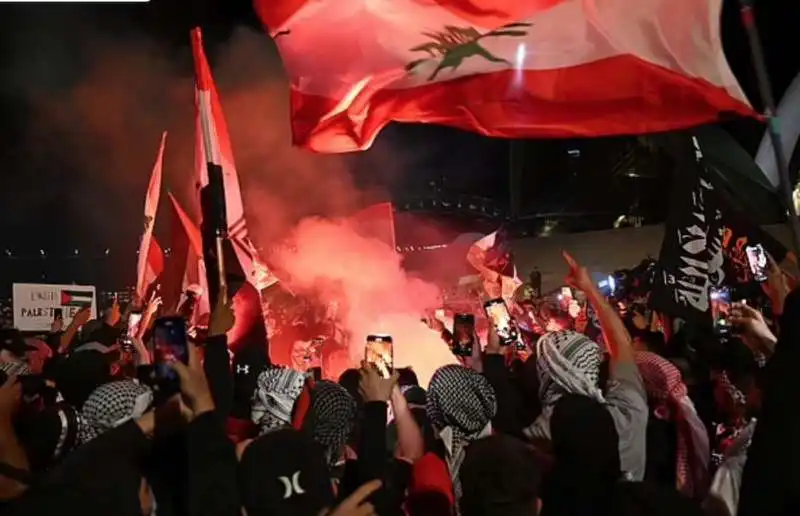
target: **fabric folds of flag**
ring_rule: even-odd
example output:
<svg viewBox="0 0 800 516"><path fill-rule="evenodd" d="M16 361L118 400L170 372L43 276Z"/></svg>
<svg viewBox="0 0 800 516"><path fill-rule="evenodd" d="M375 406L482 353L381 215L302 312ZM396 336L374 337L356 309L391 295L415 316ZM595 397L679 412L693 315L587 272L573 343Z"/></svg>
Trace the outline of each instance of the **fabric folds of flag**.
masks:
<svg viewBox="0 0 800 516"><path fill-rule="evenodd" d="M394 221L394 208L392 202L385 202L372 205L365 208L348 217L347 222L351 228L363 237L378 240L385 244L393 250L396 250L395 222Z"/></svg>
<svg viewBox="0 0 800 516"><path fill-rule="evenodd" d="M226 261L227 275L239 276L256 286L258 272L253 263L258 257L254 247L249 239L238 177L234 162L231 143L219 98L203 48L201 31L196 27L190 34L195 67L196 132L195 161L196 180L203 218L202 227L206 254L215 253L215 246L212 242L216 226L224 223L235 259L234 263ZM209 274L216 275L216 261L205 260ZM214 291L217 285L210 285Z"/></svg>
<svg viewBox="0 0 800 516"><path fill-rule="evenodd" d="M678 160L678 168L673 180L673 190L670 195L672 209L665 226L665 234L649 299L650 306L658 312L702 325L711 323L710 310L710 288L719 286L754 285L745 250L748 245L759 244L779 262L785 258L787 251L785 247L763 230L746 215L733 208L724 191L715 184L714 176L709 173L698 139L693 138L695 156L690 156L693 147L687 142Z"/></svg>
<svg viewBox="0 0 800 516"><path fill-rule="evenodd" d="M169 277L173 279L170 291L172 299L168 306L177 306L183 292L190 290L197 294L198 303L194 311L194 325L202 315L210 313L210 307L205 265L203 257L203 246L201 232L193 220L183 209L172 193L168 193L173 216L172 241L172 265Z"/></svg>
<svg viewBox="0 0 800 516"><path fill-rule="evenodd" d="M728 113L750 116L755 114L727 64L722 48L719 19L723 0L590 0L388 0L321 2L310 0L254 0L256 11L275 40L291 81L292 132L295 144L322 152L344 152L368 148L389 121L438 123L497 137L584 137L657 132L689 127L713 121Z"/></svg>
<svg viewBox="0 0 800 516"><path fill-rule="evenodd" d="M483 279L485 289L488 295L495 298L502 298L508 302L513 298L515 291L523 284L518 276L512 253L508 236L502 228L478 240L471 245L467 254L467 262L480 272Z"/></svg>
<svg viewBox="0 0 800 516"><path fill-rule="evenodd" d="M153 231L160 197L162 179L163 157L167 133L163 132L158 153L151 175L145 201L144 214L144 227L137 260L137 275L136 292L140 299L144 299L147 291L150 286L164 270L164 255L158 243L153 235Z"/></svg>

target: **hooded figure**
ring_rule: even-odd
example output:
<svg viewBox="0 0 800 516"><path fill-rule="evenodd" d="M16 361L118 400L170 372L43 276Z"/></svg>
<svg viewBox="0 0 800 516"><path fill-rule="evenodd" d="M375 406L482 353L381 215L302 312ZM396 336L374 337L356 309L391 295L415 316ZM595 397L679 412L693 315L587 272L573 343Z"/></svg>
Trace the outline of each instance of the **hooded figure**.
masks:
<svg viewBox="0 0 800 516"><path fill-rule="evenodd" d="M565 394L575 394L585 396L602 403L606 402L599 387L601 358L601 350L597 344L584 335L573 331L557 331L547 333L538 340L536 346L536 362L539 385L539 397L542 404L542 412L531 427L525 430L529 438L551 439L550 421L555 404Z"/></svg>
<svg viewBox="0 0 800 516"><path fill-rule="evenodd" d="M456 501L461 497L461 486L459 480L459 471L465 455L465 449L471 442L491 434L491 419L496 415L497 403L494 390L484 376L472 370L459 365L447 365L437 370L432 377L427 394L426 409L429 421L443 443L446 451L446 460L452 480Z"/></svg>
<svg viewBox="0 0 800 516"><path fill-rule="evenodd" d="M642 377L654 420L667 421L675 425L676 437L674 468L675 487L682 493L690 497L699 497L704 496L708 479L708 466L710 455L710 449L708 433L688 396L688 390L682 379L680 371L669 361L651 352L637 352L636 362Z"/></svg>
<svg viewBox="0 0 800 516"><path fill-rule="evenodd" d="M344 387L329 381L316 382L310 394L310 404L303 420L302 429L308 433L316 443L320 444L324 449L327 463L330 468L334 468L339 462L343 450L354 427L357 410L356 403Z"/></svg>
<svg viewBox="0 0 800 516"><path fill-rule="evenodd" d="M291 425L294 406L297 399L305 386L306 374L287 368L274 368L265 370L258 376L257 385L253 398L251 413L252 421L259 427L259 435Z"/></svg>
<svg viewBox="0 0 800 516"><path fill-rule="evenodd" d="M625 481L618 451L618 436L614 419L601 403L585 396L569 394L561 397L552 411L551 423L554 466L544 480L541 516L699 516L705 514L698 504L678 494L674 489L646 483Z"/></svg>
<svg viewBox="0 0 800 516"><path fill-rule="evenodd" d="M80 442L85 444L105 432L121 425L131 420L138 419L149 409L153 402L153 392L149 387L132 380L124 380L105 384L97 388L88 398L81 411Z"/></svg>

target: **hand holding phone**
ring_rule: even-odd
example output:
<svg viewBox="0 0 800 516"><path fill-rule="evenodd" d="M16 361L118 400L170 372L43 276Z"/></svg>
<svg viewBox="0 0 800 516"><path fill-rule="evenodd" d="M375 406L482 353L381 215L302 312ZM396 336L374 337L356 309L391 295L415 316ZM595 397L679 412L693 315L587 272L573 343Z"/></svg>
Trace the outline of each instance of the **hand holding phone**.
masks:
<svg viewBox="0 0 800 516"><path fill-rule="evenodd" d="M754 245L748 245L745 249L750 269L754 280L758 282L763 282L767 280L767 272L769 265L767 255L762 245L758 244Z"/></svg>
<svg viewBox="0 0 800 516"><path fill-rule="evenodd" d="M454 315L454 321L452 333L453 340L452 345L452 350L453 354L459 357L468 357L472 356L473 348L475 341L475 318L473 314L459 313Z"/></svg>
<svg viewBox="0 0 800 516"><path fill-rule="evenodd" d="M709 291L709 295L711 308L713 327L716 334L722 336L730 335L731 327L730 319L731 311L731 293L729 287L712 287Z"/></svg>
<svg viewBox="0 0 800 516"><path fill-rule="evenodd" d="M391 336L385 335L372 334L367 336L365 351L365 362L376 369L380 373L383 378L390 378L394 370L393 357L393 340Z"/></svg>
<svg viewBox="0 0 800 516"><path fill-rule="evenodd" d="M498 298L488 301L483 305L488 318L494 327L500 340L501 345L506 346L516 342L519 338L519 333L515 322L508 309L503 299Z"/></svg>
<svg viewBox="0 0 800 516"><path fill-rule="evenodd" d="M173 393L178 392L180 387L178 375L170 365L176 361L187 365L189 361L189 353L186 323L182 317L173 316L171 317L163 317L156 320L153 326L154 356L154 371L156 387L163 393Z"/></svg>

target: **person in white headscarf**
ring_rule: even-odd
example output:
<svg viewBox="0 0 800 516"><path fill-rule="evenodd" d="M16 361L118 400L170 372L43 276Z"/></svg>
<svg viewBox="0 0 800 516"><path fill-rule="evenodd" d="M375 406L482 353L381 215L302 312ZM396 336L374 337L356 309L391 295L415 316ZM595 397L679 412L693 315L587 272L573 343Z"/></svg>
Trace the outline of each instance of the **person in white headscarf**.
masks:
<svg viewBox="0 0 800 516"><path fill-rule="evenodd" d="M553 409L557 401L566 394L575 394L585 396L603 404L613 418L619 438L619 448L622 471L627 479L638 481L644 479L646 458L646 432L648 416L647 399L643 383L636 364L630 337L622 321L591 279L587 269L581 266L568 254L563 253L570 270L566 278L567 284L584 293L597 314L610 357L610 382L604 392L599 382L602 354L599 346L586 336L572 331L549 332L539 339L536 346L537 368L540 383L539 396L544 410L532 425L524 430L525 436L538 441L551 441L550 424Z"/></svg>

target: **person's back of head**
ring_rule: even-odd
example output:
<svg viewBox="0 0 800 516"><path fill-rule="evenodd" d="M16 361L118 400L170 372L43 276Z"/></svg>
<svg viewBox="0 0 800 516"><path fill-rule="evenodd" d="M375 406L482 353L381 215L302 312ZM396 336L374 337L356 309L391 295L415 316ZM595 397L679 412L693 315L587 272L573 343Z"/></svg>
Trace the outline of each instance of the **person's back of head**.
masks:
<svg viewBox="0 0 800 516"><path fill-rule="evenodd" d="M323 449L307 435L294 429L284 429L268 433L251 442L241 454L238 471L239 483L242 505L248 516L286 515L299 516L317 516L323 510L332 506L334 497Z"/></svg>
<svg viewBox="0 0 800 516"><path fill-rule="evenodd" d="M538 512L538 498L540 479L540 468L533 450L524 443L512 437L503 435L494 435L474 441L467 449L465 458L460 470L460 475L463 493L458 505L462 516L536 516Z"/></svg>
<svg viewBox="0 0 800 516"><path fill-rule="evenodd" d="M622 477L618 447L619 438L611 415L602 404L591 398L579 395L571 394L561 397L554 406L551 421L552 447L555 464L546 477L542 492L543 507L542 516L598 516L608 514L613 502L613 487Z"/></svg>

